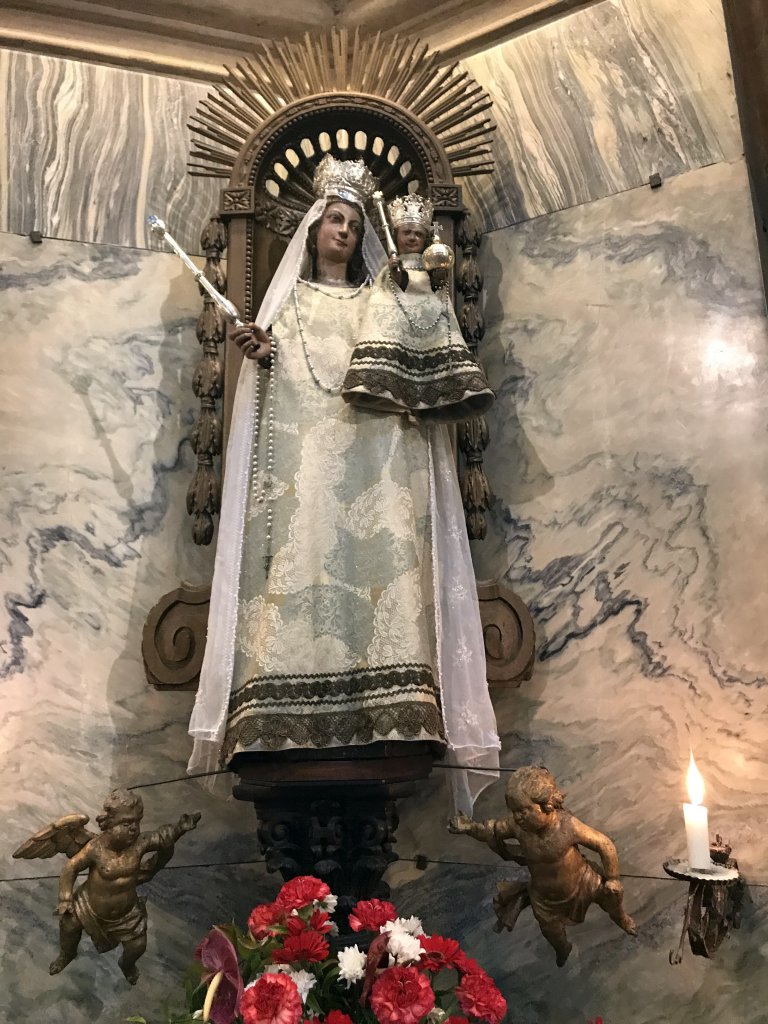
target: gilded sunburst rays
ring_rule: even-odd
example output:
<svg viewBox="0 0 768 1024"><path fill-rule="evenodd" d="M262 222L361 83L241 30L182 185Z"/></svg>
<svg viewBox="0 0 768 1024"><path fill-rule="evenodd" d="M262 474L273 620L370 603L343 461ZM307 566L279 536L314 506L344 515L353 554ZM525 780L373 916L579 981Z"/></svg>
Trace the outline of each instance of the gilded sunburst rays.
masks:
<svg viewBox="0 0 768 1024"><path fill-rule="evenodd" d="M491 173L494 167L491 145L495 125L488 113L492 103L489 95L456 63L442 67L439 53L430 51L426 44L399 36L364 36L336 28L325 35L265 44L259 53L228 69L224 82L201 103L190 124L194 139L189 171L194 175L229 178L237 155L250 135L269 117L292 103L322 93L363 93L404 107L433 133L445 149L454 177Z"/></svg>

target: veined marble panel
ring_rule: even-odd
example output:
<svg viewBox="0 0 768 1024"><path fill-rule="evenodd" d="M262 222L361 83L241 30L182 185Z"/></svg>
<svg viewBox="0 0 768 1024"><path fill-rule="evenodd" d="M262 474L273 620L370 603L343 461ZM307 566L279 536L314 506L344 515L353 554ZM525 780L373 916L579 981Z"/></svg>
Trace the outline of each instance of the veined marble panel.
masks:
<svg viewBox="0 0 768 1024"><path fill-rule="evenodd" d="M110 788L183 777L190 744L186 731L193 695L155 691L146 684L141 658L141 633L148 610L181 580L199 583L211 578L213 550L194 547L184 501L195 463L188 437L197 409L190 380L200 352L194 329L200 303L196 282L175 256L134 249L47 240L39 247L16 235L0 235L0 318L4 332L4 395L2 411L3 502L0 511L0 570L3 616L0 625L0 750L0 808L6 823L0 843L1 877L49 874L50 861L11 862L8 855L25 837L60 814L77 809L94 816ZM179 863L256 857L253 810L229 800L224 780L213 795L191 780L144 790L147 823L153 827L187 810L203 810L203 822L179 847Z"/></svg>
<svg viewBox="0 0 768 1024"><path fill-rule="evenodd" d="M685 851L681 809L689 747L693 749L706 782L711 827L730 840L749 879L768 884L765 854L768 813L768 642L763 624L768 613L768 439L766 433L768 337L745 167L741 161L698 170L671 180L660 191L639 190L490 234L481 250L488 289L488 330L481 355L500 398L489 417L492 438L485 463L494 495L488 541L474 546L478 576L507 578L534 612L539 655L532 680L496 703L507 765L543 760L556 774L575 813L615 837L629 873L658 874L662 860Z"/></svg>
<svg viewBox="0 0 768 1024"><path fill-rule="evenodd" d="M162 217L180 244L190 252L200 253L200 234L209 217L218 212L219 180L191 177L185 169L191 142L186 122L208 90L204 84L41 55L0 49L0 106L6 113L0 140L0 231L26 233L38 228L46 237L147 248L164 247L147 233L146 219L151 213Z"/></svg>
<svg viewBox="0 0 768 1024"><path fill-rule="evenodd" d="M504 226L611 195L644 184L655 171L665 179L710 163L738 158L742 149L721 0L605 0L466 60L465 66L491 94L498 128L494 144L497 169L495 175L467 180L466 191L486 229Z"/></svg>

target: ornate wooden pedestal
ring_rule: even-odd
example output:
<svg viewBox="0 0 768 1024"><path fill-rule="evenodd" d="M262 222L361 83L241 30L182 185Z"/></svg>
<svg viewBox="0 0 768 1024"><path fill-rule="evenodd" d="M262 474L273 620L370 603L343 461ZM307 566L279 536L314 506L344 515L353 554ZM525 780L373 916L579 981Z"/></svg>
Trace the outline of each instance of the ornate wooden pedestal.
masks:
<svg viewBox="0 0 768 1024"><path fill-rule="evenodd" d="M269 872L279 872L284 880L307 874L323 879L340 899L335 917L342 932L347 926L347 915L359 899L389 898L389 887L383 880L384 871L398 856L392 849L398 822L396 799L411 793L416 782L429 776L435 756L427 743L382 742L367 746L325 750L237 755L231 766L240 779L233 789L234 797L253 803L259 820L258 837Z"/></svg>

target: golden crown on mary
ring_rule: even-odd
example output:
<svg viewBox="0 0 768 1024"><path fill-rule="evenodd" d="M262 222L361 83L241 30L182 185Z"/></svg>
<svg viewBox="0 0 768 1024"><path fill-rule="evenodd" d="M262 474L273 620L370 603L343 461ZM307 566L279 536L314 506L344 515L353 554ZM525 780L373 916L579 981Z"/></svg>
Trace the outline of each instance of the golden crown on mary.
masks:
<svg viewBox="0 0 768 1024"><path fill-rule="evenodd" d="M336 196L344 201L355 203L363 207L377 187L376 179L362 160L346 161L339 160L327 153L317 166L313 185L315 194L318 198Z"/></svg>

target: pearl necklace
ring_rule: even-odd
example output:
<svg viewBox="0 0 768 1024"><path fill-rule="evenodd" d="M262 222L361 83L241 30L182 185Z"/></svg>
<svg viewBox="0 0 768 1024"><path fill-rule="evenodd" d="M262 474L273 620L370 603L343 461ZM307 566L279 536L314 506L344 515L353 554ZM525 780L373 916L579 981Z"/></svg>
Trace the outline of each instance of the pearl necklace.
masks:
<svg viewBox="0 0 768 1024"><path fill-rule="evenodd" d="M340 395L343 384L343 379L337 383L331 384L324 383L319 377L311 358L305 336L303 322L298 297L298 288L294 286L293 293L294 305L299 333L305 360L311 376L316 386L329 395ZM324 295L338 299L350 299L356 297L368 283L368 279L353 291L347 291L341 294L328 293L314 283L300 279L302 284Z"/></svg>
<svg viewBox="0 0 768 1024"><path fill-rule="evenodd" d="M271 337L271 360L265 371L268 375L266 400L267 428L265 467L263 475L259 477L259 440L261 432L260 413L260 383L259 364L256 365L253 406L254 410L254 437L252 453L251 490L252 503L266 506L265 550L264 563L265 576L268 577L272 559L272 538L274 487L274 398L277 357L277 339Z"/></svg>
<svg viewBox="0 0 768 1024"><path fill-rule="evenodd" d="M445 302L445 309L440 309L435 319L429 324L417 323L411 315L409 311L402 301L399 294L399 287L395 282L391 274L388 274L390 288L397 304L407 321L412 331L418 333L429 333L434 329L445 312L447 317L447 310L448 294L446 285L441 288ZM449 321L449 332L450 330L450 319Z"/></svg>

